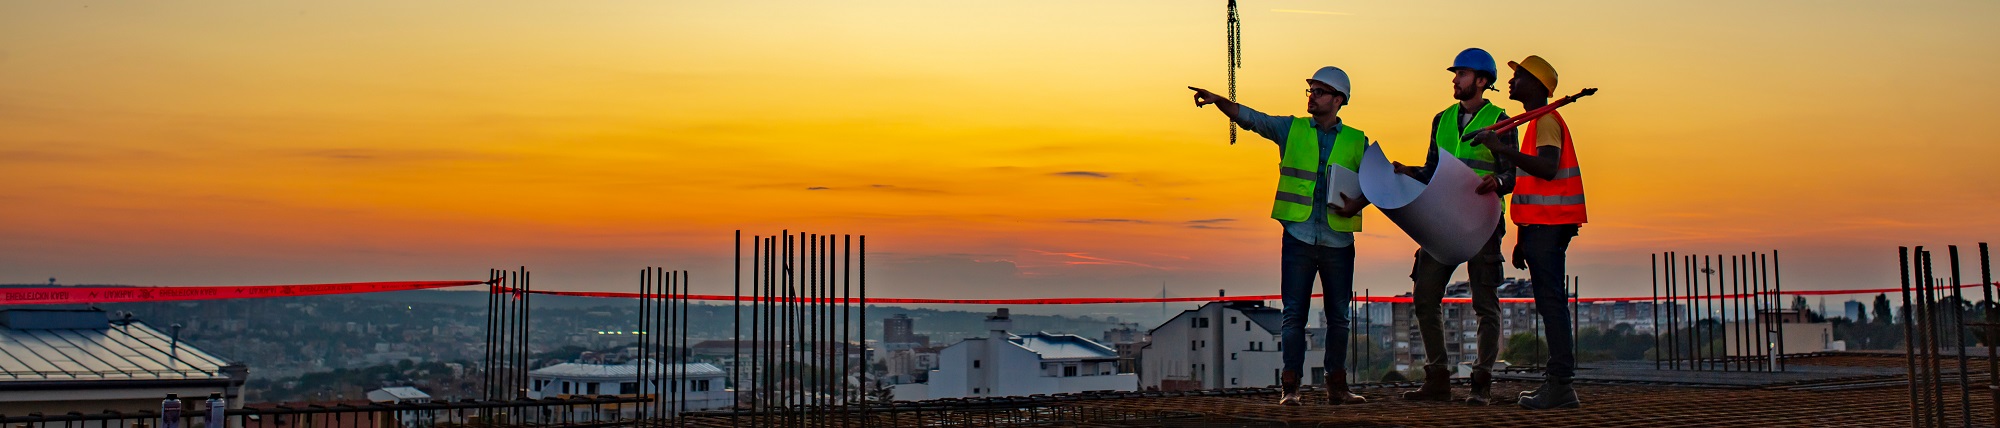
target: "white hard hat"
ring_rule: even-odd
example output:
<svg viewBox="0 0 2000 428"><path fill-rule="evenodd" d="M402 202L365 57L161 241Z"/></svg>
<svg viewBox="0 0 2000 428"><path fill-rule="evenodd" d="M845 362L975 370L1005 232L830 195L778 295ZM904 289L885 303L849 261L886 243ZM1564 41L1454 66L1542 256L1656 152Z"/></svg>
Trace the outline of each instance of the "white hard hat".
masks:
<svg viewBox="0 0 2000 428"><path fill-rule="evenodd" d="M1351 101L1352 95L1350 83L1348 75L1341 68L1330 66L1326 66L1314 73L1308 81L1317 81L1330 86L1345 95L1348 101Z"/></svg>

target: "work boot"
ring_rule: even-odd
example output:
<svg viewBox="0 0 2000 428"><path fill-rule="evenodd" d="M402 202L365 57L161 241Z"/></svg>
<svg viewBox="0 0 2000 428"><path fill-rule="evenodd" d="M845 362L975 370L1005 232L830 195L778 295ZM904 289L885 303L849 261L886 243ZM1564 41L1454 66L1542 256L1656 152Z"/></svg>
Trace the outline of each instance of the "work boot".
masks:
<svg viewBox="0 0 2000 428"><path fill-rule="evenodd" d="M1287 371L1281 372L1281 397L1277 404L1288 406L1297 406L1302 405L1301 399L1299 391L1301 383L1299 373L1295 371Z"/></svg>
<svg viewBox="0 0 2000 428"><path fill-rule="evenodd" d="M1326 380L1326 387L1328 399L1328 404L1332 405L1355 404L1367 403L1367 399L1351 392L1348 386L1346 376L1329 376Z"/></svg>
<svg viewBox="0 0 2000 428"><path fill-rule="evenodd" d="M1566 377L1551 377L1546 379L1543 385L1534 394L1522 396L1518 404L1523 408L1533 410L1543 410L1561 408L1580 408L1580 402L1572 386L1572 378Z"/></svg>
<svg viewBox="0 0 2000 428"><path fill-rule="evenodd" d="M1450 373L1446 368L1425 366L1426 375L1423 385L1417 390L1407 391L1402 394L1402 399L1417 401L1450 401L1451 397L1450 386Z"/></svg>
<svg viewBox="0 0 2000 428"><path fill-rule="evenodd" d="M1471 376L1471 391L1466 401L1470 405L1484 406L1490 404L1491 398L1490 389L1492 381L1492 374L1488 371L1474 371Z"/></svg>

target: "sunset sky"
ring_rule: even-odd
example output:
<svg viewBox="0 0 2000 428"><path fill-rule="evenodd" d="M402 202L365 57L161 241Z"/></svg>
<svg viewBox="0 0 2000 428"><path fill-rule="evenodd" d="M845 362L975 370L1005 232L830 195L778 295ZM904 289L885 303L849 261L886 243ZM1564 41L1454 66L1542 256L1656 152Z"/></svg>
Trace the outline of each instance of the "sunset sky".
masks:
<svg viewBox="0 0 2000 428"><path fill-rule="evenodd" d="M529 266L542 288L625 291L644 265L692 270L696 292L726 292L732 232L767 236L785 230L869 235L872 295L902 297L1139 296L1277 293L1280 228L1268 218L1277 148L1250 133L1231 147L1222 115L1192 106L1188 85L1226 91L1224 1L394 1L0 2L0 232L0 283L211 285L480 278L488 267ZM1565 109L1585 172L1592 219L1570 249L1571 272L1584 278L1586 296L1646 295L1651 252L1726 254L1779 250L1787 289L1894 287L1896 245L1966 246L2000 239L2000 141L1986 124L2000 92L2000 3L1987 1L1363 2L1242 0L1244 63L1238 80L1239 101L1271 114L1304 114L1303 79L1322 65L1340 65L1353 77L1353 102L1341 114L1404 163L1422 163L1430 117L1451 103L1447 65L1459 49L1482 46L1504 61L1540 54L1561 71L1561 94L1592 86L1603 92ZM1413 242L1372 208L1359 240L1358 285L1380 295L1407 292Z"/></svg>

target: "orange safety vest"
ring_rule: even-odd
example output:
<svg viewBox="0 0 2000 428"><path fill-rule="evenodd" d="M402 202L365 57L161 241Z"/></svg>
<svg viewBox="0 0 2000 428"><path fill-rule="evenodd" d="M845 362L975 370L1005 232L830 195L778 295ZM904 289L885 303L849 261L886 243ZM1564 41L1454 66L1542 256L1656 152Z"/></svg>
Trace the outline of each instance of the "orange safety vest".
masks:
<svg viewBox="0 0 2000 428"><path fill-rule="evenodd" d="M1517 181L1511 200L1510 214L1516 224L1539 224L1546 225L1579 224L1587 222L1583 183L1575 149L1567 126L1558 112L1552 112L1546 116L1562 126L1562 148L1557 173L1552 180L1544 180L1522 172L1517 172ZM1520 149L1523 153L1536 153L1538 120L1527 125Z"/></svg>

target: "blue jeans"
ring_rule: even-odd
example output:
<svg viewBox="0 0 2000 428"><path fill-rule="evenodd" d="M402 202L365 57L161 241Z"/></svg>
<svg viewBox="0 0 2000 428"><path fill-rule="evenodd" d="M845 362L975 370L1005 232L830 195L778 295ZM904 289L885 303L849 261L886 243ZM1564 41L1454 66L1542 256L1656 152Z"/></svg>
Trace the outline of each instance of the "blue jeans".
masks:
<svg viewBox="0 0 2000 428"><path fill-rule="evenodd" d="M1304 352L1308 347L1305 330L1309 317L1314 278L1317 274L1322 285L1327 318L1327 328L1324 364L1327 376L1343 376L1349 336L1349 302L1352 294L1354 264L1356 252L1353 245L1337 248L1308 244L1285 233L1282 249L1282 280L1281 284L1282 314L1281 338L1283 370L1299 373L1303 379L1309 376L1303 369Z"/></svg>
<svg viewBox="0 0 2000 428"><path fill-rule="evenodd" d="M1549 351L1545 375L1553 377L1568 378L1574 376L1575 364L1566 279L1566 250L1573 237L1577 235L1580 225L1521 225L1516 250L1529 267L1536 308L1542 317Z"/></svg>

